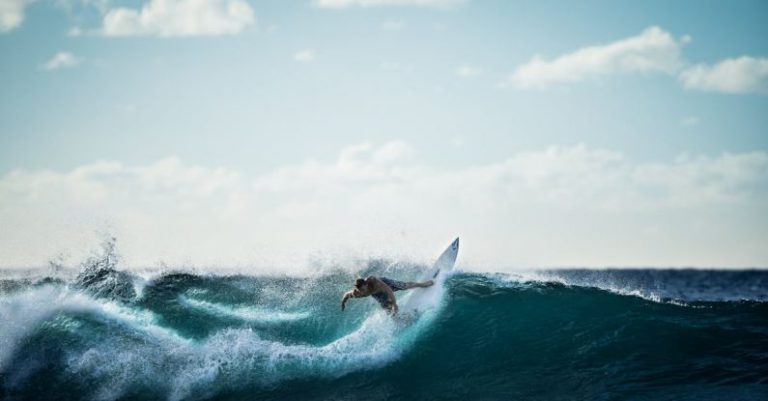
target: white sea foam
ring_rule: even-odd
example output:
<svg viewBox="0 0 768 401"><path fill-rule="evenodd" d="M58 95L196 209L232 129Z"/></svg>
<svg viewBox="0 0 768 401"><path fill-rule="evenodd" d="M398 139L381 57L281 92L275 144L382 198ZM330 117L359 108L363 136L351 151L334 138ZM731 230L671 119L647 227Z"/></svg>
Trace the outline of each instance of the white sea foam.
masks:
<svg viewBox="0 0 768 401"><path fill-rule="evenodd" d="M354 331L325 345L289 344L263 339L252 329L225 329L199 342L181 342L168 338L162 340L155 338L148 342L133 342L118 338L98 341L84 353L72 353L68 359L68 370L75 375L95 378L100 387L94 390L96 399L113 399L122 396L130 384L141 383L151 384L153 388L167 390L169 399L204 398L222 385L233 388L245 383L258 382L266 384L297 376L340 376L354 370L377 367L396 359L410 345L410 341L395 341L399 331L397 324L383 313L375 313Z"/></svg>
<svg viewBox="0 0 768 401"><path fill-rule="evenodd" d="M265 323L276 323L294 321L305 319L311 316L309 311L295 312L279 311L268 309L245 306L229 306L217 303L200 300L185 296L180 296L179 299L182 304L188 307L194 308L215 315L220 315L237 318L247 321Z"/></svg>
<svg viewBox="0 0 768 401"><path fill-rule="evenodd" d="M13 354L19 341L25 337L40 321L49 317L55 312L59 294L51 287L38 288L0 298L0 334L0 371L5 371L6 365Z"/></svg>
<svg viewBox="0 0 768 401"><path fill-rule="evenodd" d="M110 399L119 398L130 383L147 383L158 389L166 389L169 399L206 398L223 386L233 388L252 382L268 384L291 378L313 376L337 377L361 369L373 369L391 362L407 351L432 322L439 312L439 307L425 311L417 321L403 325L381 311L375 312L353 331L324 345L288 343L265 339L252 329L224 329L198 342L180 342L170 338L145 344L129 343L119 339L98 342L85 354L71 356L68 368L77 375L98 377L97 383L107 383L97 390L97 398ZM436 295L428 297L439 305L443 290L435 288ZM127 371L132 377L125 377Z"/></svg>
<svg viewBox="0 0 768 401"><path fill-rule="evenodd" d="M91 313L135 330L146 332L155 338L167 338L182 339L173 331L157 325L155 315L147 311L132 308L110 301L97 300L81 293L57 286L43 286L38 288L31 288L19 293L8 296L0 297L0 319L3 323L0 327L0 371L4 370L20 341L34 331L41 323L50 319L58 313L67 311Z"/></svg>
<svg viewBox="0 0 768 401"><path fill-rule="evenodd" d="M687 307L692 306L683 301L664 297L652 289L634 288L628 285L623 285L607 279L576 280L557 274L557 272L543 271L531 271L529 272L519 272L514 274L502 273L489 273L484 275L500 286L518 285L522 285L526 283L558 283L566 286L594 288L620 295L637 297L649 301Z"/></svg>
<svg viewBox="0 0 768 401"><path fill-rule="evenodd" d="M267 339L254 330L246 328L226 328L199 340L189 340L158 324L157 316L148 311L111 301L102 301L66 287L53 285L28 289L24 292L0 298L0 316L4 323L0 327L0 372L4 369L21 341L45 321L51 321L58 312L88 312L96 318L117 326L120 330L92 335L75 330L71 335L80 335L85 345L66 349L63 361L68 374L93 384L91 396L97 399L114 399L122 397L138 386L146 386L166 393L168 399L192 399L210 397L223 387L232 389L253 382L268 384L299 377L337 377L362 369L372 369L388 364L408 351L433 321L439 310L444 290L437 285L421 305L434 307L415 321L405 324L391 318L382 311L376 311L350 332L323 345L316 345ZM264 321L285 322L309 317L309 312L268 311L255 308L232 308L219 304L193 299L193 293L182 302L208 311Z"/></svg>

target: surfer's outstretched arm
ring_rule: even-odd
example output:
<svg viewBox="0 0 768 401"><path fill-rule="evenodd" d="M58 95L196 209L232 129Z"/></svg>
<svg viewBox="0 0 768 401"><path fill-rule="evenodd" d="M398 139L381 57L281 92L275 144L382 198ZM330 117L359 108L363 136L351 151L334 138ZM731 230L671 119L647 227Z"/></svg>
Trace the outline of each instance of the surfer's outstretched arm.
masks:
<svg viewBox="0 0 768 401"><path fill-rule="evenodd" d="M346 302L347 302L349 298L358 298L367 296L371 295L369 291L360 291L362 290L356 288L345 293L343 296L341 303L341 308L343 312L345 310Z"/></svg>
<svg viewBox="0 0 768 401"><path fill-rule="evenodd" d="M350 297L351 298L356 297L355 292L357 290L350 290L344 294L341 303L341 310L344 311L345 309L346 303Z"/></svg>

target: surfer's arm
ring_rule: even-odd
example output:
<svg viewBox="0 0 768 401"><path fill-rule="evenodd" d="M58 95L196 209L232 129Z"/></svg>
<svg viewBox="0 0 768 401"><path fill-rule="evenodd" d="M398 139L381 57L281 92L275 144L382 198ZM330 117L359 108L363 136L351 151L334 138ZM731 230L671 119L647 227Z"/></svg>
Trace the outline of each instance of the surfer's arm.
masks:
<svg viewBox="0 0 768 401"><path fill-rule="evenodd" d="M349 298L354 297L353 291L349 291L344 294L342 299L341 302L341 310L343 311L345 310L346 302L347 302Z"/></svg>
<svg viewBox="0 0 768 401"><path fill-rule="evenodd" d="M344 294L341 303L341 308L343 312L345 310L346 302L347 302L349 298L353 298L365 296L359 290L355 289L349 291Z"/></svg>

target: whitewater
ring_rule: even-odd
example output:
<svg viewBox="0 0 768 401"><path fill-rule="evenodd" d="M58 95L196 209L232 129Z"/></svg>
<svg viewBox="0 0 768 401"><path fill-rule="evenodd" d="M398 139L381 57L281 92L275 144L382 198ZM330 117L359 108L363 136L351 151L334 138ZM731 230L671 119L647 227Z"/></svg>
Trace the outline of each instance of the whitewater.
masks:
<svg viewBox="0 0 768 401"><path fill-rule="evenodd" d="M19 271L0 274L0 398L11 400L134 400L157 399L180 400L390 399L407 400L442 399L608 400L617 399L660 400L768 400L768 272L759 270L542 270L517 274L458 272L449 277L440 290L440 305L410 324L388 316L372 299L353 299L342 313L338 301L357 276L382 275L408 281L421 277L428 266L375 259L355 268L328 269L306 276L235 274L177 268L138 273L118 269L111 249L87 261L77 271Z"/></svg>

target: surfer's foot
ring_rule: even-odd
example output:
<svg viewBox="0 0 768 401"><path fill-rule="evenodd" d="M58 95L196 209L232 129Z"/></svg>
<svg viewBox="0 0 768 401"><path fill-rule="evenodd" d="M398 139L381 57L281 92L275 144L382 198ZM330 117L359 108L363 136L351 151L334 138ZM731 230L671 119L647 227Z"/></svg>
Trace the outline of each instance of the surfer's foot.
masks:
<svg viewBox="0 0 768 401"><path fill-rule="evenodd" d="M421 287L429 287L433 285L434 283L434 281L433 280L429 280L422 283L421 282Z"/></svg>

